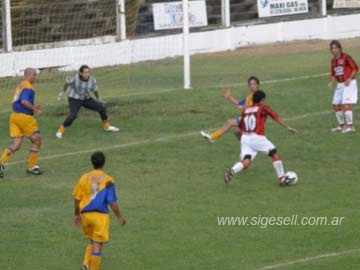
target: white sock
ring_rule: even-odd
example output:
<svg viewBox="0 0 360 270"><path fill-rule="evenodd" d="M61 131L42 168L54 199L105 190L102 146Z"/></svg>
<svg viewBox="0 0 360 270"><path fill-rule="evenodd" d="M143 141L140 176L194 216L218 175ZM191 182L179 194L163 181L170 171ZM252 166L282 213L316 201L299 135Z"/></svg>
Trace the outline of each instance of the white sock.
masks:
<svg viewBox="0 0 360 270"><path fill-rule="evenodd" d="M276 173L279 179L280 178L284 176L284 170L283 165L281 160L276 160L278 161L273 161L273 166L275 169Z"/></svg>
<svg viewBox="0 0 360 270"><path fill-rule="evenodd" d="M345 117L347 125L353 125L353 112L351 110L347 110L346 112L345 110Z"/></svg>
<svg viewBox="0 0 360 270"><path fill-rule="evenodd" d="M337 111L335 112L337 120L339 125L344 125L344 116L343 111Z"/></svg>
<svg viewBox="0 0 360 270"><path fill-rule="evenodd" d="M232 168L232 170L235 174L243 170L244 168L244 166L242 162L237 162Z"/></svg>

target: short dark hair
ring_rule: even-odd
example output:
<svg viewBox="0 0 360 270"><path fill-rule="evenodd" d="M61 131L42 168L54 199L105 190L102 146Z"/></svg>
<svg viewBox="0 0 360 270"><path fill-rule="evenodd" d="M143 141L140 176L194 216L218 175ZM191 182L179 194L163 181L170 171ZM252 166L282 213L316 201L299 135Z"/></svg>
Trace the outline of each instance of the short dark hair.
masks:
<svg viewBox="0 0 360 270"><path fill-rule="evenodd" d="M265 92L261 91L263 90L260 90L256 91L253 95L253 102L254 104L259 103L264 99L266 98L266 96Z"/></svg>
<svg viewBox="0 0 360 270"><path fill-rule="evenodd" d="M79 72L82 73L83 73L85 69L89 69L90 71L90 67L87 65L83 65L79 68Z"/></svg>
<svg viewBox="0 0 360 270"><path fill-rule="evenodd" d="M98 151L94 153L93 153L91 157L91 161L94 168L96 169L103 168L103 167L105 163L105 156L103 152Z"/></svg>
<svg viewBox="0 0 360 270"><path fill-rule="evenodd" d="M333 48L331 47L335 45L338 49L339 48L342 53L342 46L340 42L341 41L336 40L332 40L330 43L330 50Z"/></svg>
<svg viewBox="0 0 360 270"><path fill-rule="evenodd" d="M252 77L251 75L248 79L248 83L249 85L250 81L254 80L257 84L258 85L260 85L260 81L257 77L252 75Z"/></svg>

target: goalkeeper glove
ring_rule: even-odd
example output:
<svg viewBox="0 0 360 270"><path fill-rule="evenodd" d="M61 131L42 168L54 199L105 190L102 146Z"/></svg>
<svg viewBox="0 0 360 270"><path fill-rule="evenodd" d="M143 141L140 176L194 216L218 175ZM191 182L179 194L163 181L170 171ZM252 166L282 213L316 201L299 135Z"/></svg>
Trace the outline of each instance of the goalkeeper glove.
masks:
<svg viewBox="0 0 360 270"><path fill-rule="evenodd" d="M60 101L61 101L64 96L65 92L63 91L61 91L58 95L57 100Z"/></svg>
<svg viewBox="0 0 360 270"><path fill-rule="evenodd" d="M99 97L97 98L97 102L104 104L106 104L106 102Z"/></svg>

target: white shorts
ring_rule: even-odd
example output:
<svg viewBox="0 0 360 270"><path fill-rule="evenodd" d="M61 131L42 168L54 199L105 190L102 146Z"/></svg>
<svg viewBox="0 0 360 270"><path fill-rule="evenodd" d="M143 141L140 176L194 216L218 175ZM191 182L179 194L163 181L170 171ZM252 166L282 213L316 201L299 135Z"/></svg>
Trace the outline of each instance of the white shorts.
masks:
<svg viewBox="0 0 360 270"><path fill-rule="evenodd" d="M357 104L358 95L357 82L354 78L350 83L349 86L345 86L345 84L343 83L338 83L334 94L333 101L333 105L355 104Z"/></svg>
<svg viewBox="0 0 360 270"><path fill-rule="evenodd" d="M241 152L240 156L241 160L243 160L245 156L250 155L252 160L255 158L258 152L268 155L271 150L275 149L275 146L264 136L259 135L254 133L250 134L242 134L241 141Z"/></svg>

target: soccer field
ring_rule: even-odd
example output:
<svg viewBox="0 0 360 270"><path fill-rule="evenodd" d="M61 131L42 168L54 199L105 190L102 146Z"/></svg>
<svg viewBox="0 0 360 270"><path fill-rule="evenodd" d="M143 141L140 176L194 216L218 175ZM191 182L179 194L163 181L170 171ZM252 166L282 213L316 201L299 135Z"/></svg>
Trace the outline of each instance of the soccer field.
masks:
<svg viewBox="0 0 360 270"><path fill-rule="evenodd" d="M360 196L359 171L360 149L360 133L348 134L331 133L330 129L336 126L335 117L331 110L332 92L326 87L331 56L328 49L328 42L315 41L241 49L236 51L192 57L192 91L179 90L182 80L181 59L94 70L93 74L98 80L101 96L106 100L111 123L122 128L118 134L103 133L99 117L94 113L82 109L79 117L61 140L55 139L55 132L68 113L67 102L57 102L56 97L64 82L65 73L41 73L37 85L37 102L41 104L44 114L39 120L43 142L39 164L46 173L41 176L27 175L25 171L29 142L24 143L6 168L6 177L0 180L0 270L80 269L86 242L73 224L73 199L71 193L80 176L91 169L90 156L95 149L103 150L107 157L106 171L116 179L120 208L128 223L123 227L112 217L110 243L104 246L102 269L141 270L175 269L200 270L210 269L239 270L281 269L288 270L353 270L359 268L360 244ZM286 170L296 171L300 179L297 186L280 188L269 157L259 155L249 169L235 176L228 187L223 182L224 172L239 159L239 144L231 132L211 145L198 134L200 130L212 131L224 124L227 118L238 116L240 112L221 96L221 88L228 87L237 98L245 97L248 92L246 81L251 74L261 79L261 89L267 93L266 103L293 127L301 132L295 136L269 119L267 123L267 136L277 146ZM267 226L253 225L218 225L218 217L290 217L296 215L300 218L343 217L340 225ZM0 124L1 150L11 143L8 135L9 100L19 79L0 80ZM343 41L344 50L352 55L356 62L360 64L360 39ZM360 108L354 106L355 127L360 129Z"/></svg>

